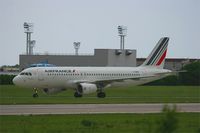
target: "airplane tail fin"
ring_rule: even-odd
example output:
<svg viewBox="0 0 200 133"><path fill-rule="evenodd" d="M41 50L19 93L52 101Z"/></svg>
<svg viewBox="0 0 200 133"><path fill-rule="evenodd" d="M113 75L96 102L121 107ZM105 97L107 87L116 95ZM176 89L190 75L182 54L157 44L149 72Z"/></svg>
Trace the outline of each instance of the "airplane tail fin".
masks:
<svg viewBox="0 0 200 133"><path fill-rule="evenodd" d="M154 48L150 54L141 66L153 66L159 68L161 68L161 70L164 66L165 59L167 51L168 44L169 40L169 37L164 37L160 39L157 44Z"/></svg>

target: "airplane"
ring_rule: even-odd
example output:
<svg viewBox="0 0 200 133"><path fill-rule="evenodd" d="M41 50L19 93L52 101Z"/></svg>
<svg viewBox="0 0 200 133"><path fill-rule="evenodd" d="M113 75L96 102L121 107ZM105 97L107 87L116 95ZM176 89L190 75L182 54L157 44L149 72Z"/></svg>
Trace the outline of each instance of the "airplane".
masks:
<svg viewBox="0 0 200 133"><path fill-rule="evenodd" d="M135 85L139 85L160 79L169 75L171 75L172 71L167 69L163 69L168 46L169 38L167 37L162 37L158 42L143 64L137 67L60 67L31 67L26 69L21 72L13 79L13 83L16 85L29 88L34 88L35 92L34 91L33 97L38 97L38 89L42 89L45 93L49 94L53 94L64 91L68 89L75 89L74 97L81 97L86 94L94 93L96 92L98 98L102 98L106 97L105 88L113 86Z"/></svg>

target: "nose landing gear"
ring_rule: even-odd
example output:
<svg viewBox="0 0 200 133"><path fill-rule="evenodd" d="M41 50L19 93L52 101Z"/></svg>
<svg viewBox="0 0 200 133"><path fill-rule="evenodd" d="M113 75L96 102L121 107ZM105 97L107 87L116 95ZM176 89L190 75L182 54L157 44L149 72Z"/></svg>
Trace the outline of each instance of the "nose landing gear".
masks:
<svg viewBox="0 0 200 133"><path fill-rule="evenodd" d="M38 97L38 89L36 88L34 88L34 92L33 97L34 98Z"/></svg>

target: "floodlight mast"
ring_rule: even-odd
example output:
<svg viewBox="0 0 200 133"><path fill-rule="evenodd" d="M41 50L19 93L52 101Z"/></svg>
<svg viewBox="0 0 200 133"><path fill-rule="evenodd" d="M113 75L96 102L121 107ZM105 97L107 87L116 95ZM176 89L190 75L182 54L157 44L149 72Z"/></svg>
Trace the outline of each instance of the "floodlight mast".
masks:
<svg viewBox="0 0 200 133"><path fill-rule="evenodd" d="M124 45L125 41L125 37L127 34L127 27L122 25L120 26L118 26L118 33L120 37L120 49L123 50L124 50L125 46Z"/></svg>
<svg viewBox="0 0 200 133"><path fill-rule="evenodd" d="M30 50L31 52L31 33L33 33L33 23L30 23L24 22L24 33L28 34L27 35L26 40L26 54L29 55L31 54Z"/></svg>
<svg viewBox="0 0 200 133"><path fill-rule="evenodd" d="M29 53L31 55L33 55L33 49L35 46L36 41L35 40L31 40L30 42Z"/></svg>
<svg viewBox="0 0 200 133"><path fill-rule="evenodd" d="M75 55L78 55L78 51L80 47L80 42L76 42L72 43L74 44L75 51Z"/></svg>

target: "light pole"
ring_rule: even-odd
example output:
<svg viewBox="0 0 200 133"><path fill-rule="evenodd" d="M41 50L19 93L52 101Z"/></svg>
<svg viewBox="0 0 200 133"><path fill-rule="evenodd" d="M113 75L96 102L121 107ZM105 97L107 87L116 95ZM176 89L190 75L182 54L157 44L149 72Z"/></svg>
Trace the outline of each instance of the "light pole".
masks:
<svg viewBox="0 0 200 133"><path fill-rule="evenodd" d="M80 42L76 42L72 43L74 44L75 51L75 55L78 55L78 51L80 47Z"/></svg>
<svg viewBox="0 0 200 133"><path fill-rule="evenodd" d="M120 25L122 26L118 26L118 33L120 37L120 49L123 50L124 50L124 47L125 37L127 34L127 27L125 26Z"/></svg>
<svg viewBox="0 0 200 133"><path fill-rule="evenodd" d="M24 22L24 34L25 32L27 37L26 38L26 54L29 55L30 54L31 46L30 47L31 43L31 33L33 33L33 23L30 23Z"/></svg>
<svg viewBox="0 0 200 133"><path fill-rule="evenodd" d="M29 55L33 55L33 49L35 46L36 41L35 40L31 40L29 46L30 44L29 51Z"/></svg>

